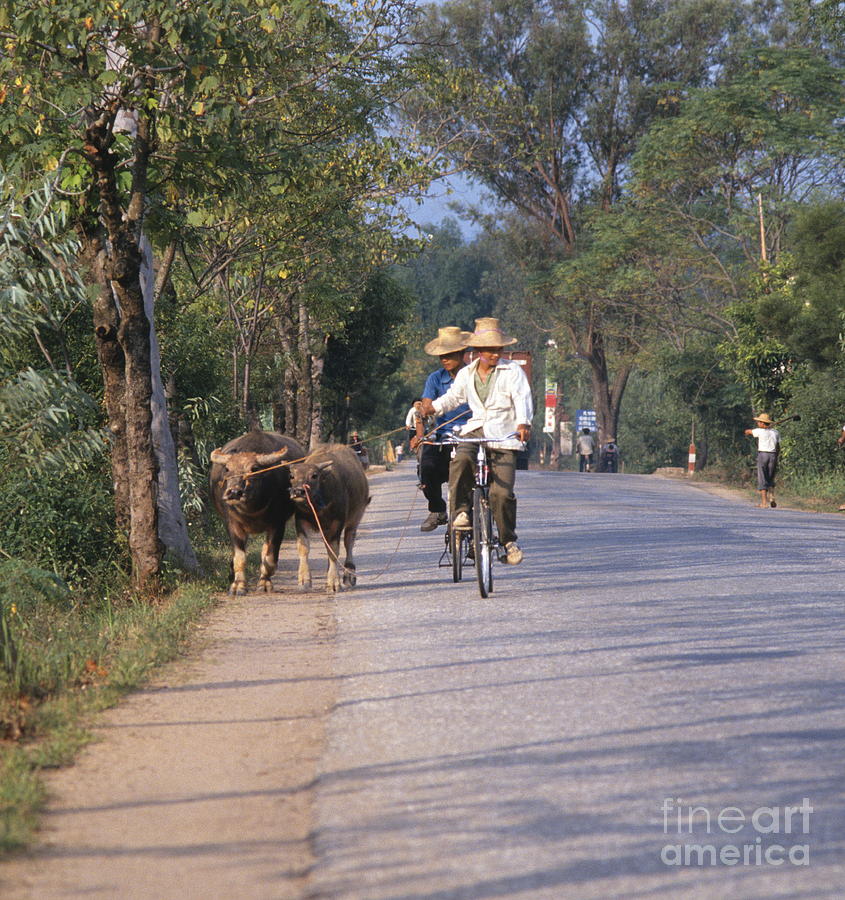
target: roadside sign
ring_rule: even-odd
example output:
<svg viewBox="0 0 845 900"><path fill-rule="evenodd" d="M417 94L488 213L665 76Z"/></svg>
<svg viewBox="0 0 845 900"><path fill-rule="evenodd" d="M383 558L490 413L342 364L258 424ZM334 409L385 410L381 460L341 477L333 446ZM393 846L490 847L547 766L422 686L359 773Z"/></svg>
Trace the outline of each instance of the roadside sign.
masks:
<svg viewBox="0 0 845 900"><path fill-rule="evenodd" d="M545 382L545 412L543 432L549 434L555 433L556 419L556 410L558 398L558 384L547 378Z"/></svg>
<svg viewBox="0 0 845 900"><path fill-rule="evenodd" d="M576 411L575 426L577 433L581 433L584 428L589 428L591 432L597 431L597 420L595 410L585 409L580 409Z"/></svg>

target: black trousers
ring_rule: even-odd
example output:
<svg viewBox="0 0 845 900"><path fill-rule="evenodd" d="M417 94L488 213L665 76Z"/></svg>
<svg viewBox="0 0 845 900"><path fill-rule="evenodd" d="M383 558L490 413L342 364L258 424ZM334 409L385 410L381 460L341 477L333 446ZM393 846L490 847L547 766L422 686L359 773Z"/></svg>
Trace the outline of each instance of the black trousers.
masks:
<svg viewBox="0 0 845 900"><path fill-rule="evenodd" d="M428 503L429 512L445 513L447 507L442 495L442 488L444 483L448 482L451 453L452 448L422 445L419 466L419 478L423 488L423 493Z"/></svg>

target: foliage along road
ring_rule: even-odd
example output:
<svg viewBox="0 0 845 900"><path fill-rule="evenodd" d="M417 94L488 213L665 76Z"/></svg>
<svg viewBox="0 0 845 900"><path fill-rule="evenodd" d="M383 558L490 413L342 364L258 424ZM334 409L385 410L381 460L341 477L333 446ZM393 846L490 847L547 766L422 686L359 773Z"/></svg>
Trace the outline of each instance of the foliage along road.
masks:
<svg viewBox="0 0 845 900"><path fill-rule="evenodd" d="M359 589L331 600L293 593L226 600L207 625L204 653L105 717L101 743L89 749L78 767L57 775L42 848L34 858L0 868L3 897L322 897L349 900L429 900L523 896L532 898L836 896L843 880L845 808L842 791L844 646L845 523L836 517L758 508L677 482L643 476L521 472L517 481L523 566L498 569L494 595L482 601L471 578L455 586L447 569L436 570L443 531L422 536L416 529L426 510L415 494L411 463L372 479L374 500L359 537ZM291 584L293 547L287 543L279 585ZM374 578L398 544L389 570Z"/></svg>

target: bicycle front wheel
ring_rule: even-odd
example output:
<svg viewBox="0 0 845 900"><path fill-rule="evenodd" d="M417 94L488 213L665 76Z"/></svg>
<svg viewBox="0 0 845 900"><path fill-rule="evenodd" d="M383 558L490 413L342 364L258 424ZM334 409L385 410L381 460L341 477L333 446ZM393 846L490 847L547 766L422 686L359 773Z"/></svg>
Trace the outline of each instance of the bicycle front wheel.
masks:
<svg viewBox="0 0 845 900"><path fill-rule="evenodd" d="M453 582L460 582L462 578L463 549L463 536L461 531L452 527L450 522L449 529L449 549L452 560L452 566Z"/></svg>
<svg viewBox="0 0 845 900"><path fill-rule="evenodd" d="M493 557L493 543L492 514L488 498L480 488L475 488L473 495L473 536L475 556L475 564L481 598L487 598L493 589L493 575L492 571Z"/></svg>

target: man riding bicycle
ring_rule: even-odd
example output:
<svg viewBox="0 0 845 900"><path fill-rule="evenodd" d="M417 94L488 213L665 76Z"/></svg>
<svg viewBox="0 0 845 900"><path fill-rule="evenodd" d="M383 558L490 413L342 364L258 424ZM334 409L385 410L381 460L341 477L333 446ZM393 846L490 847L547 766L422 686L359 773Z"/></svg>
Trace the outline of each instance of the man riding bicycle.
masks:
<svg viewBox="0 0 845 900"><path fill-rule="evenodd" d="M427 354L440 357L441 368L431 373L427 378L420 400L427 398L434 400L444 395L451 388L458 373L464 366L464 353L469 334L453 326L438 329L437 338L427 343L424 349ZM448 481L451 452L451 447L423 443L419 465L419 476L430 513L420 526L420 531L427 532L447 523L446 504L442 496L442 485ZM455 409L454 414L438 418L437 441L442 440L458 425L462 426L470 418L470 408L465 404ZM411 449L415 450L423 439L415 436L411 438Z"/></svg>
<svg viewBox="0 0 845 900"><path fill-rule="evenodd" d="M498 438L516 433L516 436L489 443L490 483L490 501L500 540L506 552L505 562L515 565L522 561L523 553L517 543L516 524L516 499L514 491L517 452L530 437L533 403L530 386L522 367L500 357L503 347L515 344L517 339L503 334L496 318L484 317L475 320L475 329L466 342L468 347L477 351L478 358L457 373L454 384L444 395L434 400L422 400L422 413L441 415L465 403L469 404L472 415L460 433L464 437ZM452 519L454 528L468 528L475 467L475 444L460 444L450 465L449 482Z"/></svg>

